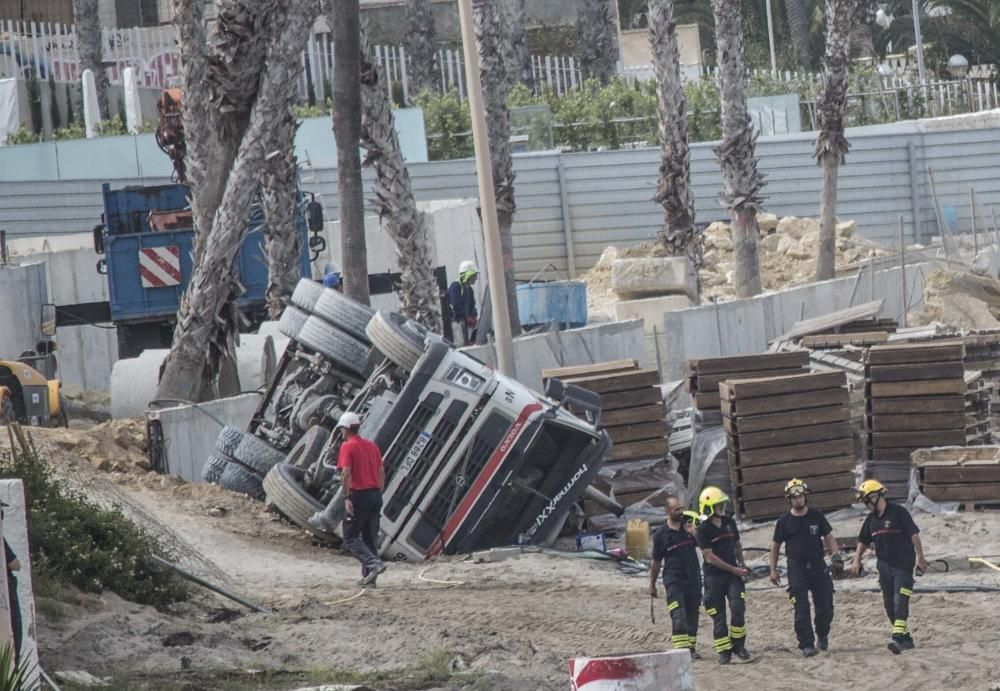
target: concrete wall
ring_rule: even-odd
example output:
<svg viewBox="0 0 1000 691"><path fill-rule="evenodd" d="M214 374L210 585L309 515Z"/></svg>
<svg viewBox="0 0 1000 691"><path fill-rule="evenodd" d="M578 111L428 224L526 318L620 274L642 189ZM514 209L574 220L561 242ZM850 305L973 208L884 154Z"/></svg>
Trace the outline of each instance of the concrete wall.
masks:
<svg viewBox="0 0 1000 691"><path fill-rule="evenodd" d="M34 262L19 266L0 266L0 359L15 359L25 350L33 349L37 341L42 339L40 320L41 305L46 302L46 267L44 263Z"/></svg>
<svg viewBox="0 0 1000 691"><path fill-rule="evenodd" d="M518 337L514 342L515 378L526 386L540 392L542 387L541 371L545 369L632 358L636 359L642 367L646 365L643 324L641 320L590 325L579 329ZM461 350L492 366L496 364L495 350L491 344L466 348Z"/></svg>
<svg viewBox="0 0 1000 691"><path fill-rule="evenodd" d="M0 480L0 499L6 506L3 510L2 535L22 565L16 573L18 601L22 618L21 653L22 665L29 670L27 688L35 688L39 675L33 592L32 566L29 547L24 489L22 480Z"/></svg>
<svg viewBox="0 0 1000 691"><path fill-rule="evenodd" d="M880 316L900 320L903 314L901 291L901 270L897 267L874 272L874 281L869 273L812 284L746 299L736 300L665 313L660 338L662 362L661 369L665 382L682 379L685 359L760 353L767 350L769 342L787 332L797 322L881 298L885 301ZM906 267L908 309L912 310L922 304L927 264Z"/></svg>
<svg viewBox="0 0 1000 691"><path fill-rule="evenodd" d="M158 420L162 426L167 472L190 482L201 482L201 469L207 457L212 450L221 428L217 421L210 417L207 412L229 425L245 430L260 400L259 394L244 394L234 397L203 403L196 407L188 405L147 412L147 420Z"/></svg>

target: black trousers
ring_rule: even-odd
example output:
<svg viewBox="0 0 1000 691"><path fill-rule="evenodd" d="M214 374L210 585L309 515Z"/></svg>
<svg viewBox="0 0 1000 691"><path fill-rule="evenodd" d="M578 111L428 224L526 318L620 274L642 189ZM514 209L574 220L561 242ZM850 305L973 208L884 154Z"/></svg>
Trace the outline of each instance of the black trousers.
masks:
<svg viewBox="0 0 1000 691"><path fill-rule="evenodd" d="M725 573L714 573L705 575L705 607L713 622L713 637L716 651L721 653L745 647L746 636L745 615L746 591L743 579L733 574ZM726 606L728 600L731 616L727 627Z"/></svg>
<svg viewBox="0 0 1000 691"><path fill-rule="evenodd" d="M17 583L14 577L8 569L8 592L12 635L15 658L15 664L19 663L23 625L17 590Z"/></svg>
<svg viewBox="0 0 1000 691"><path fill-rule="evenodd" d="M377 554L377 542L382 504L381 490L377 489L351 491L351 500L354 513L348 513L343 522L343 530L344 544L354 557L361 562L364 575L370 569L378 565L381 561Z"/></svg>
<svg viewBox="0 0 1000 691"><path fill-rule="evenodd" d="M672 624L672 642L673 648L695 648L699 621L699 609L702 599L702 590L700 582L690 583L665 583L668 611Z"/></svg>
<svg viewBox="0 0 1000 691"><path fill-rule="evenodd" d="M828 567L824 562L800 562L788 559L788 594L794 609L794 627L800 650L814 647L816 637L827 638L830 631L834 609L833 600L834 586ZM810 593L815 607L815 636L813 626L810 620Z"/></svg>
<svg viewBox="0 0 1000 691"><path fill-rule="evenodd" d="M885 611L892 625L892 638L902 640L910 637L907 620L909 616L909 603L914 583L912 568L900 568L892 566L880 560L877 564L879 575L879 584L882 592Z"/></svg>

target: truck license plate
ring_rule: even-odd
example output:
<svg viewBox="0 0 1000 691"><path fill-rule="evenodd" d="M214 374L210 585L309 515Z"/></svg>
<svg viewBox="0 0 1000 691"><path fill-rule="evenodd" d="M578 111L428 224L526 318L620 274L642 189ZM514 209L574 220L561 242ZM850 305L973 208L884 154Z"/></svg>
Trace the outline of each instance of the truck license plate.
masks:
<svg viewBox="0 0 1000 691"><path fill-rule="evenodd" d="M425 448L431 439L431 433L424 431L419 436L409 450L401 466L400 471L405 474L409 473L412 468L416 463L422 454Z"/></svg>

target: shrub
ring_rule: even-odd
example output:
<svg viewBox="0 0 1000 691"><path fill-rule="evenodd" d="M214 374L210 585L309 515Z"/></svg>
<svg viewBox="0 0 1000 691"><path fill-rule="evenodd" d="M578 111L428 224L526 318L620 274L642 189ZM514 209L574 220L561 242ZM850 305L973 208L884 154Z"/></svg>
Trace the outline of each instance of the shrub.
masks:
<svg viewBox="0 0 1000 691"><path fill-rule="evenodd" d="M49 578L89 592L113 591L124 599L161 608L186 598L187 590L182 583L154 563L153 554L171 558L156 539L119 512L102 509L59 483L44 460L19 454L2 453L0 457L0 479L22 479L24 485L31 556L34 572L41 578Z"/></svg>
<svg viewBox="0 0 1000 691"><path fill-rule="evenodd" d="M40 140L38 135L35 134L29 129L22 124L14 133L8 134L5 143L8 145L16 145L36 143Z"/></svg>

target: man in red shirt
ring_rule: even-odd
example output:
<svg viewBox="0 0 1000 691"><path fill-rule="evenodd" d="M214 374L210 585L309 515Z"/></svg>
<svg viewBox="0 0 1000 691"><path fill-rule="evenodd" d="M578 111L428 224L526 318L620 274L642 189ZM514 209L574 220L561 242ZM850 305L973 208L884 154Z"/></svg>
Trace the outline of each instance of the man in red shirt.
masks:
<svg viewBox="0 0 1000 691"><path fill-rule="evenodd" d="M374 586L377 577L388 568L377 555L377 541L385 476L382 455L376 444L361 437L358 432L361 424L360 418L355 413L347 412L340 417L338 427L344 438L339 451L338 465L341 475L341 492L345 502L346 514L343 523L344 546L362 563L362 580L358 583L364 587Z"/></svg>

